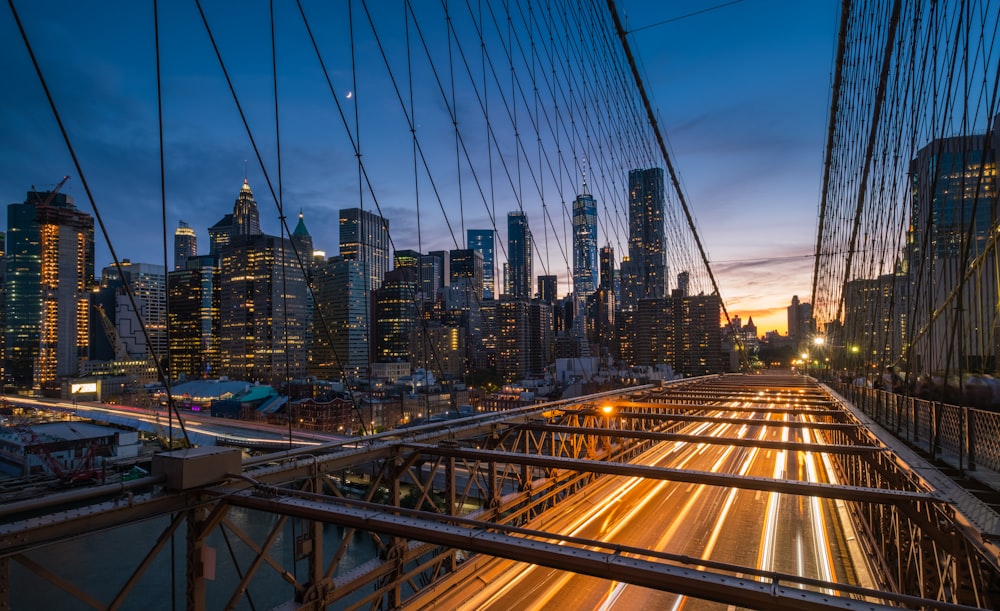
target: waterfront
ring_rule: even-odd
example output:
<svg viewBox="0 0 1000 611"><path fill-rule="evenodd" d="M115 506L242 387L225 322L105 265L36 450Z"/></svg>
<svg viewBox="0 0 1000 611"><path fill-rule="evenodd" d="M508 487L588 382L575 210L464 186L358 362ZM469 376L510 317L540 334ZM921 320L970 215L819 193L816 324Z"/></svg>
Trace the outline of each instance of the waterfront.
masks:
<svg viewBox="0 0 1000 611"><path fill-rule="evenodd" d="M27 553L28 558L36 561L98 600L109 601L122 587L170 522L168 518L161 517L91 536L74 539ZM124 610L158 611L185 608L185 532L182 527L156 557L120 607ZM206 608L224 609L233 588L252 561L254 554L235 534L226 529L217 529L207 538L207 545L215 551L215 579L207 583ZM11 610L16 611L34 611L41 610L80 611L92 608L29 571L20 562L11 562L10 579L19 586L11 591ZM265 565L258 572L236 609L271 609L293 599L294 590L276 571ZM271 555L279 564L301 579L306 569L306 561L294 562L292 556L296 536L302 532L302 524L289 520L274 542ZM278 520L277 516L232 507L227 515L231 522L259 544L264 541ZM374 556L375 546L367 534L355 533L347 554L339 565L340 573L351 570ZM344 536L344 528L327 524L324 528L325 557L329 559ZM171 573L171 554L174 569Z"/></svg>

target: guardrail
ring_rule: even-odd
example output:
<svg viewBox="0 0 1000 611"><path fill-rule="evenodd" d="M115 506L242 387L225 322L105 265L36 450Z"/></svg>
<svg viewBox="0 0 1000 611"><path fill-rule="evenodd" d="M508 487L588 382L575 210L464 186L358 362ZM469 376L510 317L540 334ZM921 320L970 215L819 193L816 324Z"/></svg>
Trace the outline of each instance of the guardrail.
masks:
<svg viewBox="0 0 1000 611"><path fill-rule="evenodd" d="M979 465L1000 473L1000 413L974 408L960 406L844 383L829 383L830 386L882 426L910 445L925 451L933 457L950 454L957 458L957 467L961 470L975 471Z"/></svg>

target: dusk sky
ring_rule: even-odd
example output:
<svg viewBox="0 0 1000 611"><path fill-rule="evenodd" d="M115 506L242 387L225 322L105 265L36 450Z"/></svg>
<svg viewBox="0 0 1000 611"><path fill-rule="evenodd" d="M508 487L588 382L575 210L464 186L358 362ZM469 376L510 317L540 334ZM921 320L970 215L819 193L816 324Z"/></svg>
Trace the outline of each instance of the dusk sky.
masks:
<svg viewBox="0 0 1000 611"><path fill-rule="evenodd" d="M642 69L729 314L753 318L760 332L786 329L785 309L794 294L808 301L839 2L748 0L678 19L723 4L721 0L655 2L620 1ZM578 188L559 181L538 187L549 200L547 225L526 172L510 197L490 204L482 173L463 168L461 185L434 177L457 165L455 137L424 140L428 177L414 178L413 148L402 107L367 27L361 2L353 3L357 41L353 74L345 3L305 3L339 103L335 107L293 2L276 2L281 143L281 198L291 227L300 208L317 248L336 255L338 209L358 205L358 169L346 130L357 130L379 208L388 219L395 247L428 250L456 247L466 228L490 228L492 214L504 240L507 213L521 200L540 250L534 274L557 273L566 292L566 245L564 208ZM119 257L144 262L163 263L152 3L110 2L98 10L84 3L20 1L17 6ZM194 2L161 2L161 59L163 78L168 252L172 264L172 233L182 219L197 231L200 253L208 250L207 228L231 210L245 172L259 204L264 232L279 233L275 203L219 67ZM24 201L25 191L51 189L65 174L72 177L63 189L82 210L92 211L7 6L0 10L0 51L4 59L4 86L0 88L0 195L4 204ZM268 2L206 2L202 3L278 197ZM600 155L587 145L588 182L602 206L599 244L613 243L619 260L626 247L623 184L602 180ZM430 68L413 59L416 132L451 125ZM368 2L369 8L399 16L381 32L391 57L406 58L403 3ZM477 97L462 89L454 97L463 127L476 123ZM469 130L464 145L486 153L487 129ZM447 39L440 20L427 19L422 34L432 40ZM408 93L404 59L393 65L404 104ZM112 261L97 229L97 272ZM416 14L441 10L440 3L412 2ZM591 80L612 95L615 88L595 69ZM434 52L438 71L448 72L447 50ZM579 175L582 160L566 158L567 175ZM503 177L492 159L497 183L514 185L519 179ZM361 106L360 128L352 125L355 101ZM467 11L482 4L469 1L452 10ZM492 117L501 111L498 103L490 101ZM456 28L471 28L457 16Z"/></svg>

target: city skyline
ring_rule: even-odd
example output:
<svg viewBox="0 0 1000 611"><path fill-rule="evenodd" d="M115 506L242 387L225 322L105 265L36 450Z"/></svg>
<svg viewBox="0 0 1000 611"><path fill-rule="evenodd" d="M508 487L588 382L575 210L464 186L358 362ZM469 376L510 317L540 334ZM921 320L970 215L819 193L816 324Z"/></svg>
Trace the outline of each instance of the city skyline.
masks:
<svg viewBox="0 0 1000 611"><path fill-rule="evenodd" d="M643 64L647 86L660 106L661 119L729 312L754 319L762 331L785 328L785 308L794 293L808 300L822 140L837 12L836 4L763 6L748 1L651 29L638 28L705 8L702 4L681 2L666 9L631 2L618 5L631 28L630 41ZM141 234L134 229L160 217L155 128L155 74L150 72L149 11L121 11L100 23L85 10L69 7L55 19L32 5L19 10L79 149L97 203L103 206L118 258L162 264L157 229ZM278 235L275 205L236 117L202 30L180 51L174 38L164 40L168 172L166 241L182 219L195 229L204 253L207 228L231 208L234 186L246 177L259 200L261 229ZM83 210L90 207L62 143L9 13L0 18L4 55L11 58L10 83L0 95L0 133L9 145L0 166L0 197L17 203L32 185L43 191L68 174L73 176L64 189ZM357 166L349 156L324 144L307 149L296 139L285 173L284 216L303 210L317 248L334 249L338 210L358 206ZM535 275L558 275L561 295L571 288L571 246L546 223L538 202L525 200L524 207L537 244ZM423 218L424 232L396 231L393 248L427 251L464 247L465 229L493 227L483 210L471 209L453 229L429 232L439 221ZM623 200L623 185L602 184L597 159L587 159L596 199L602 203L598 247L610 245L619 253L627 253L620 209L603 194L614 191ZM240 90L257 89L251 119L266 122L270 59L263 49L243 50L241 65L258 66L238 82ZM416 228L412 197L391 192L379 211L397 227ZM747 71L745 62L776 59L779 69L768 69L764 84L747 88L747 75L734 80L724 75ZM329 69L339 80L342 101L358 99L342 63ZM44 39L72 39L74 56L37 45ZM196 14L179 10L163 13L164 28L197 18ZM232 15L262 37L265 33L260 14ZM773 41L775 32L794 20L797 27L787 28L794 54ZM177 153L195 152L198 136L210 136L212 144L199 161ZM298 83L314 77L297 65L282 72L282 78ZM506 244L502 215L517 205L497 205L498 246ZM717 177L721 153L733 179L723 184ZM97 265L111 263L107 247L98 239ZM447 205L424 197L421 216ZM569 224L552 201L553 227ZM562 196L569 203L582 186L579 179ZM225 13L213 6L207 17L217 26ZM294 135L303 128L286 117L283 128ZM118 44L143 50L147 53L121 54ZM373 139L380 127L369 122L362 126ZM731 94L740 85L750 94L746 99ZM285 102L290 116L300 109L298 102ZM746 147L751 142L767 151L766 157ZM111 29L123 35L115 42L104 33ZM235 63L232 44L222 50ZM506 256L497 248L497 271Z"/></svg>

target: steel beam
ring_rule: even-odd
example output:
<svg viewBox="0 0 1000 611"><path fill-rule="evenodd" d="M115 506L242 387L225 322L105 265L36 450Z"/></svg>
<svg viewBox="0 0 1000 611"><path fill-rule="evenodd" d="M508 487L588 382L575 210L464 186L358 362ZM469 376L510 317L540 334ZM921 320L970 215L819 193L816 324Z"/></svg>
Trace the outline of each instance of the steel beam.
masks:
<svg viewBox="0 0 1000 611"><path fill-rule="evenodd" d="M789 611L844 609L888 609L899 608L872 601L886 599L921 603L925 606L943 609L970 609L958 605L869 591L870 600L802 589L795 584L783 585L778 578L762 581L691 567L677 566L640 558L519 537L380 511L339 506L298 498L268 498L243 494L228 497L230 504L258 510L347 526L425 541L429 543L511 559L664 591L674 592L726 604ZM837 590L839 584L826 584L830 590Z"/></svg>
<svg viewBox="0 0 1000 611"><path fill-rule="evenodd" d="M867 454L887 451L884 447L875 446L771 441L746 438L703 436L615 428L581 427L529 423L520 427L527 430L544 431L556 434L577 434L607 437L621 437L661 441L684 442L698 444L709 444L808 452L839 454Z"/></svg>
<svg viewBox="0 0 1000 611"><path fill-rule="evenodd" d="M495 451L466 449L440 446L411 446L425 454L469 458L489 459L501 463L511 463L551 469L560 469L672 481L753 490L784 493L805 496L888 504L917 502L946 503L931 492L916 492L796 481L685 470L582 459L571 459Z"/></svg>

